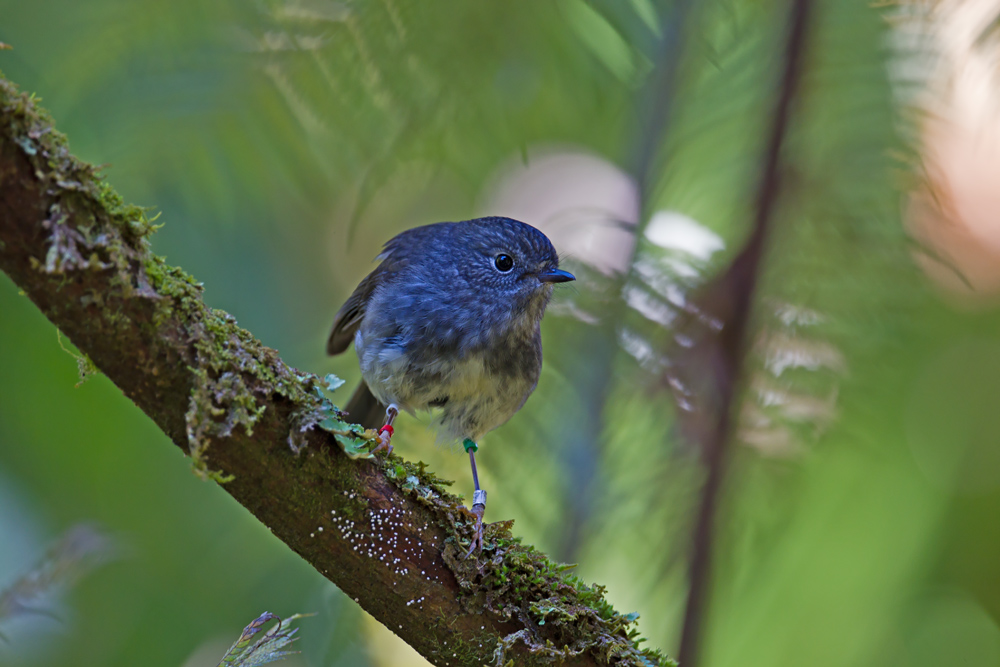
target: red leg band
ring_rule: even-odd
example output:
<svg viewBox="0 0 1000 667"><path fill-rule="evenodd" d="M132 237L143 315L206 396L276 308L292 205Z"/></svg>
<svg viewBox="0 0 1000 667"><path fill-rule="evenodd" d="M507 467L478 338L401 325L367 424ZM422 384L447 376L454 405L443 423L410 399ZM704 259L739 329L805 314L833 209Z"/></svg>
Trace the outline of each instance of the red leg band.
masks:
<svg viewBox="0 0 1000 667"><path fill-rule="evenodd" d="M387 432L391 438L394 434L394 430L393 426L389 425L385 425L380 428L379 433L380 434Z"/></svg>

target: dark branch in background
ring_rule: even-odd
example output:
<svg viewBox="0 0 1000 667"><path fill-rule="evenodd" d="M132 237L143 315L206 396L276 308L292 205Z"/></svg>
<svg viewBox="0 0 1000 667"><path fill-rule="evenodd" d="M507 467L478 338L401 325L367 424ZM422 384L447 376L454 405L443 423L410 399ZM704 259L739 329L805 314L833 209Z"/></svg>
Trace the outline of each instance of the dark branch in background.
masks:
<svg viewBox="0 0 1000 667"><path fill-rule="evenodd" d="M91 166L76 160L44 111L0 76L0 269L192 460L203 475L226 483L222 487L287 545L435 665L621 665L671 664L656 651L638 649L631 616L619 615L604 600L601 587L588 588L539 552L512 539L509 522L489 525L483 554L477 559L461 559L471 531L471 517L460 499L447 493L444 480L398 457L365 459L356 430L342 422L314 376L289 367L224 312L207 308L199 282L151 253L148 238L154 229L141 208L125 205Z"/></svg>
<svg viewBox="0 0 1000 667"><path fill-rule="evenodd" d="M792 103L802 71L811 1L807 0L792 0L784 69L757 193L754 224L745 246L722 275L707 287L700 301L699 309L722 322L722 327L718 334L705 340L705 348L694 353L702 358L699 368L710 374L708 381L712 394L714 424L707 427L698 442L702 447L707 473L693 530L690 563L690 585L679 650L679 662L686 667L697 667L709 595L714 527L729 448L733 438L739 392L748 344L751 310L764 256L765 247L780 189L780 152L788 128Z"/></svg>

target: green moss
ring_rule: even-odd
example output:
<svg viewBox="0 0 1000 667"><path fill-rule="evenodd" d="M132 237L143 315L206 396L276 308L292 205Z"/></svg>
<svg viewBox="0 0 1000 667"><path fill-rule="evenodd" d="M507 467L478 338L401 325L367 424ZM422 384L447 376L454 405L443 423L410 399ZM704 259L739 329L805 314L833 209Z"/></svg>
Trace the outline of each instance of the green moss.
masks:
<svg viewBox="0 0 1000 667"><path fill-rule="evenodd" d="M448 663L461 665L468 664L487 664L487 659L493 652L497 644L496 636L487 632L480 632L469 641L464 641L458 633L450 635L446 644L442 644L437 647L436 653Z"/></svg>
<svg viewBox="0 0 1000 667"><path fill-rule="evenodd" d="M49 235L48 251L44 258L35 258L33 263L38 269L52 275L71 271L116 269L120 284L131 290L144 290L141 274L138 285L131 269L148 249L146 239L155 229L144 208L126 204L100 176L98 169L73 157L65 136L56 130L48 113L36 105L33 96L21 94L11 82L0 79L0 100L7 125L5 132L21 149L33 166L43 188L50 194L58 194L58 200L46 212L42 225ZM73 226L66 224L71 217Z"/></svg>
<svg viewBox="0 0 1000 667"><path fill-rule="evenodd" d="M167 265L161 257L149 256L144 267L150 285L161 297L153 321L154 327L174 318L187 322L194 335L195 362L192 367L195 378L190 407L186 416L190 451L199 474L210 474L205 465L205 452L211 439L227 437L239 426L249 434L266 409L258 400L260 388L266 387L268 392L283 397L293 406L288 444L296 454L305 446L305 433L325 420L340 417L339 411L320 391L320 380L314 374L289 372L273 350L262 345L226 312L205 307L201 299L203 286L180 269ZM345 433L363 437L363 429L345 424Z"/></svg>
<svg viewBox="0 0 1000 667"><path fill-rule="evenodd" d="M634 627L638 617L634 614L619 614L606 600L603 586L589 586L566 572L573 566L554 562L533 547L524 545L510 534L511 521L488 525L483 552L478 559L464 559L462 549L449 549L444 556L467 595L466 603L470 610L486 610L503 621L517 622L526 628L506 637L496 648L495 664L505 664L515 653L519 664L527 664L521 651L537 658L565 660L583 653L590 653L616 664L641 665L674 665L673 661L656 651L640 648L641 641Z"/></svg>

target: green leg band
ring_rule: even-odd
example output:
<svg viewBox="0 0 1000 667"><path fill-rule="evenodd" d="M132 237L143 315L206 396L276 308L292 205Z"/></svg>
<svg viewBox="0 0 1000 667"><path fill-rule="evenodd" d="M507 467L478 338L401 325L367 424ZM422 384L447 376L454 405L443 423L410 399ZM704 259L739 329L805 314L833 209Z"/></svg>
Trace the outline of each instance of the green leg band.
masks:
<svg viewBox="0 0 1000 667"><path fill-rule="evenodd" d="M470 439L465 439L462 444L466 452L470 451L474 452L478 451L478 445Z"/></svg>

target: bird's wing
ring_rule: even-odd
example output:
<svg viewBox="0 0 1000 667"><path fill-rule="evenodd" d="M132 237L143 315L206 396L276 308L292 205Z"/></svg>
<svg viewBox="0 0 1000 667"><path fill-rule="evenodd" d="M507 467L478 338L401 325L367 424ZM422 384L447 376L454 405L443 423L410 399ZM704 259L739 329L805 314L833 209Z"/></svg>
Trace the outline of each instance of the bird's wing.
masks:
<svg viewBox="0 0 1000 667"><path fill-rule="evenodd" d="M344 352L353 340L356 332L365 316L366 308L372 294L384 276L383 266L379 266L365 278L361 282L336 314L332 329L327 344L327 354L336 355Z"/></svg>
<svg viewBox="0 0 1000 667"><path fill-rule="evenodd" d="M381 254L377 258L381 263L358 286L337 313L327 345L327 354L336 355L345 351L352 341L364 317L368 303L376 288L387 280L395 273L404 269L410 263L412 246L423 238L452 227L454 223L436 223L407 230L397 235L386 243Z"/></svg>

